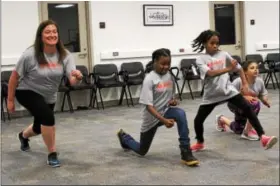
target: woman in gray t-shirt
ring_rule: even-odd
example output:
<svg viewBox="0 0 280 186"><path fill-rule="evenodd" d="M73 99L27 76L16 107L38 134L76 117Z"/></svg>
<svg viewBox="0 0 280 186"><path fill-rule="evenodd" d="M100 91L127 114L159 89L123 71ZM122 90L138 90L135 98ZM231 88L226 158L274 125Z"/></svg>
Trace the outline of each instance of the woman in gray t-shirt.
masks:
<svg viewBox="0 0 280 186"><path fill-rule="evenodd" d="M171 55L169 49L158 49L152 53L152 60L154 64L154 70L149 73L145 78L143 84L140 97L140 103L143 104L142 119L142 123L140 137L140 142L135 141L132 137L121 129L118 131L118 138L123 149L132 150L138 154L144 156L148 151L158 127L164 125L168 128L174 127L173 126L176 121L177 124L181 154L181 159L183 163L189 166L193 166L199 164L198 160L193 156L190 147L189 130L185 112L183 109L175 107L178 102L174 99L175 89L175 83L173 78L169 71L171 63Z"/></svg>
<svg viewBox="0 0 280 186"><path fill-rule="evenodd" d="M265 87L263 79L257 76L259 75L258 68L258 63L254 61L248 61L243 64L243 69L245 73L249 86L250 95L244 95L244 97L248 102L251 106L257 116L259 114L261 102L268 107L271 107L267 97L268 93ZM216 115L216 126L217 130L222 132L226 130L227 125L233 132L237 134L241 134L241 138L249 140L259 140L259 137L256 132L252 127L250 123L247 118L241 110L237 108L232 104L228 103L228 107L234 114L234 121L230 120L223 115ZM234 85L237 90L241 90L242 81L240 77L234 80L232 84Z"/></svg>
<svg viewBox="0 0 280 186"><path fill-rule="evenodd" d="M29 138L41 134L49 152L47 160L48 164L53 167L60 167L60 162L57 157L55 142L55 119L53 110L56 102L58 88L64 73L67 76L71 85L78 83L82 79L82 75L80 71L76 70L74 59L70 52L65 49L59 37L59 32L57 24L50 20L48 20L41 23L38 28L37 31L34 45L25 51L20 58L9 80L8 93L8 108L9 112L13 112L15 108L14 99L16 96L17 101L29 111L34 118L33 124L28 127L18 134L21 145L21 151L27 151L30 149L29 144Z"/></svg>
<svg viewBox="0 0 280 186"><path fill-rule="evenodd" d="M203 125L204 121L217 105L225 102L229 102L241 110L248 119L256 131L261 140L261 145L266 149L270 148L277 143L278 139L274 136L268 136L264 135L263 129L256 115L248 103L235 87L234 87L230 81L229 74L227 73L234 71L239 71L242 84L242 90L244 94L248 94L248 84L243 70L236 60L235 60L226 52L219 50L219 33L211 30L206 30L201 33L194 41L193 45L194 51L202 52L205 48L205 54L201 54L197 59L196 63L200 71L200 75L203 80L205 85L204 90L203 99L196 116L194 120L194 126L196 135L197 143L191 146L193 151L196 151L204 149L204 139L203 134L204 130Z"/></svg>

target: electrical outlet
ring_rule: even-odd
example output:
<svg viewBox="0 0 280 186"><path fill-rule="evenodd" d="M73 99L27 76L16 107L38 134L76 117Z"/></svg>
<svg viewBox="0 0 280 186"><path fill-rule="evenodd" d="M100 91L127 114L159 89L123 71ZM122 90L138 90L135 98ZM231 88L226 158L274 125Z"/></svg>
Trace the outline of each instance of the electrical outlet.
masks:
<svg viewBox="0 0 280 186"><path fill-rule="evenodd" d="M184 53L185 51L185 49L184 48L180 48L179 51L180 53Z"/></svg>
<svg viewBox="0 0 280 186"><path fill-rule="evenodd" d="M113 56L118 56L120 54L117 52L113 52Z"/></svg>
<svg viewBox="0 0 280 186"><path fill-rule="evenodd" d="M267 44L263 44L263 48L267 48Z"/></svg>

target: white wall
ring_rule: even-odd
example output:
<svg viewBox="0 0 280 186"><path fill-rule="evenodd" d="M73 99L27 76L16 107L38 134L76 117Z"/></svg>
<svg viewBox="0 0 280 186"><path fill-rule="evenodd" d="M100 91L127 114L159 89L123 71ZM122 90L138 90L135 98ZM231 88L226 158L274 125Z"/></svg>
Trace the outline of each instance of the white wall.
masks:
<svg viewBox="0 0 280 186"><path fill-rule="evenodd" d="M136 1L132 2L110 2L92 1L90 6L92 15L91 25L92 27L93 42L94 64L114 63L119 67L123 62L136 61L144 62L144 65L151 60L151 55L153 50L158 48L165 47L171 49L172 53L178 54L179 48L183 48L187 51L182 55L174 56L172 59L172 66L178 66L180 59L193 56L187 56L187 54L192 54L190 46L193 39L202 31L209 28L209 13L208 2L172 2L174 10L174 26L162 27L148 27L143 25L143 4L171 4L168 2L142 2ZM102 60L100 55L104 52L112 53L114 50L121 54L126 52L126 55L138 56L144 52L146 57L130 59ZM104 95L106 100L119 97L119 94L115 94L114 88L109 93ZM100 29L99 27L99 22L106 22L106 29ZM139 88L134 90L133 97L139 96ZM194 89L200 89L201 85L194 82ZM138 50L139 52L134 52Z"/></svg>
<svg viewBox="0 0 280 186"><path fill-rule="evenodd" d="M1 64L9 65L10 64L12 65L16 63L17 60L23 51L28 47L33 44L35 37L37 27L39 23L38 2L29 1L23 2L25 1L2 1L1 4L1 26L2 52L1 50L2 55L2 59Z"/></svg>
<svg viewBox="0 0 280 186"><path fill-rule="evenodd" d="M247 54L251 54L258 53L262 54L264 58L268 52L279 52L279 5L279 1L245 1L245 10L244 14L245 26L245 50ZM266 44L278 47L274 49L270 50L257 50L257 44ZM250 20L255 19L255 25L250 25Z"/></svg>

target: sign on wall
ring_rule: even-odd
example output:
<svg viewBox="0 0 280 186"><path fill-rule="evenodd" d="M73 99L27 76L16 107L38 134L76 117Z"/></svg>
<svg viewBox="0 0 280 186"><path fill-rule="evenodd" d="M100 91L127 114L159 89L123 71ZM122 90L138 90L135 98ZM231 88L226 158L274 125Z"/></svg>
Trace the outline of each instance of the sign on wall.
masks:
<svg viewBox="0 0 280 186"><path fill-rule="evenodd" d="M143 5L143 10L144 26L173 26L173 5L157 5L145 4L147 5Z"/></svg>

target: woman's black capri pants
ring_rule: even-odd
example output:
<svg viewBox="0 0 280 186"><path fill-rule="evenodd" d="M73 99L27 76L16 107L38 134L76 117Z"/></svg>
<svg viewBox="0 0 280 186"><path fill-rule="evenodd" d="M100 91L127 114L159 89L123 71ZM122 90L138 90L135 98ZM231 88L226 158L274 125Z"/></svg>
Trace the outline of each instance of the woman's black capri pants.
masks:
<svg viewBox="0 0 280 186"><path fill-rule="evenodd" d="M37 134L41 134L41 125L48 126L54 126L55 124L54 111L55 103L53 104L47 104L43 97L39 94L33 91L29 90L16 90L15 96L16 96L18 102L29 111L34 118L33 127L33 131Z"/></svg>

